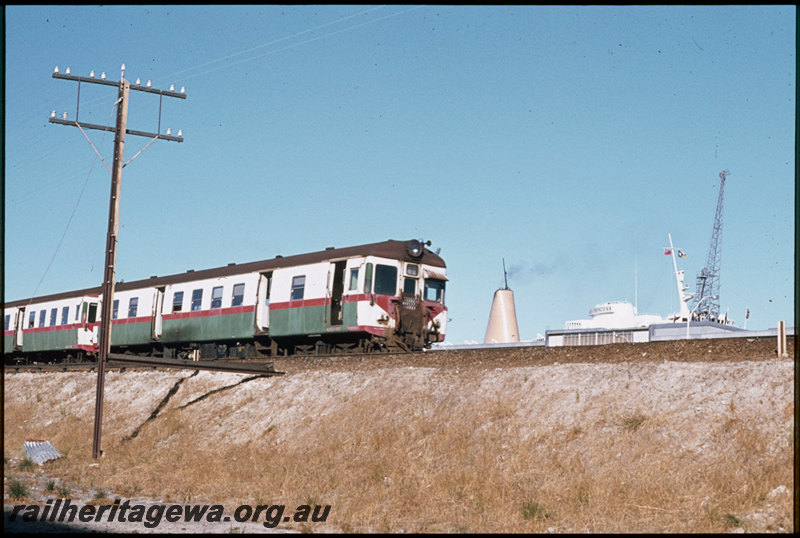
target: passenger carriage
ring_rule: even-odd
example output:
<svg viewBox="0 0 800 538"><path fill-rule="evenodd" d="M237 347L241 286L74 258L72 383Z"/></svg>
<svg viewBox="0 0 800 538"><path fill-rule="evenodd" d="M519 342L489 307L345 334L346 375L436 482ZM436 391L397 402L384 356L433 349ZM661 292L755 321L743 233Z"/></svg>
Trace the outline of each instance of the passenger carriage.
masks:
<svg viewBox="0 0 800 538"><path fill-rule="evenodd" d="M444 261L418 241L391 241L324 251L198 271L117 284L112 307L111 351L185 358L249 357L325 350L420 349L444 338L447 316L444 298L446 271ZM101 298L99 288L5 304L4 350L8 353L34 354L51 351L96 353Z"/></svg>
<svg viewBox="0 0 800 538"><path fill-rule="evenodd" d="M58 294L27 301L4 305L4 354L9 355L20 353L34 356L56 351L67 357L77 358L97 351L97 339L99 323L98 310L99 301L97 295L76 292L65 294Z"/></svg>
<svg viewBox="0 0 800 538"><path fill-rule="evenodd" d="M167 356L175 356L175 351L186 347L204 349L203 358L215 358L219 355L230 355L233 349L233 356L242 356L248 343L248 353L253 354L251 349L256 335L265 335L268 325L268 275L230 264L227 268L205 271L191 280L176 282L165 287L161 321L162 329L158 338L167 350Z"/></svg>
<svg viewBox="0 0 800 538"><path fill-rule="evenodd" d="M158 329L157 322L159 318L160 302L161 298L157 288L151 287L127 289L123 286L119 291L115 291L111 314L112 319L111 340L112 346L124 346L128 347L145 346L157 339ZM99 299L102 303L102 294Z"/></svg>

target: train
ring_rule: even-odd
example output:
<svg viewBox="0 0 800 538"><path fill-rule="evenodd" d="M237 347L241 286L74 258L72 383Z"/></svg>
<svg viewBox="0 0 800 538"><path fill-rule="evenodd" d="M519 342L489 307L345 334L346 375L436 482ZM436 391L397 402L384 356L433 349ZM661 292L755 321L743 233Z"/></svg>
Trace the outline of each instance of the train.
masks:
<svg viewBox="0 0 800 538"><path fill-rule="evenodd" d="M113 296L111 328L111 353L195 360L236 359L356 352L419 351L444 340L448 314L445 302L446 265L439 253L429 250L430 240L388 240L380 242L295 255L195 271L128 282L117 282ZM3 305L4 321L4 354L7 362L55 362L97 359L103 296L99 287L7 302Z"/></svg>

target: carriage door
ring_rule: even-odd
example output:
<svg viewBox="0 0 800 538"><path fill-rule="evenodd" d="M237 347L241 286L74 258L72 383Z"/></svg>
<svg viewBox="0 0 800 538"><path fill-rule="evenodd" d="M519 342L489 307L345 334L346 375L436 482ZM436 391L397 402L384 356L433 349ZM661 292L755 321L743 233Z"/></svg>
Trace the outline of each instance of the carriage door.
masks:
<svg viewBox="0 0 800 538"><path fill-rule="evenodd" d="M98 306L98 302L89 302L88 305L88 310L87 317L85 321L86 323L91 324L96 323L97 321Z"/></svg>
<svg viewBox="0 0 800 538"><path fill-rule="evenodd" d="M23 335L22 331L24 327L24 314L25 310L20 309L16 312L15 327L15 331L16 347L21 348L23 343Z"/></svg>
<svg viewBox="0 0 800 538"><path fill-rule="evenodd" d="M264 274L259 274L259 279L257 293L257 300L255 308L255 323L257 331L265 331L269 326L269 296L271 284L272 271Z"/></svg>
<svg viewBox="0 0 800 538"><path fill-rule="evenodd" d="M164 297L165 287L158 287L156 290L153 311L153 320L151 330L151 340L159 340L162 333L162 313Z"/></svg>
<svg viewBox="0 0 800 538"><path fill-rule="evenodd" d="M331 308L330 312L329 325L341 325L343 322L342 307L345 273L346 260L342 260L334 263L333 280L331 290Z"/></svg>
<svg viewBox="0 0 800 538"><path fill-rule="evenodd" d="M419 266L414 264L408 263L404 274L402 291L401 296L400 323L400 328L402 332L406 333L408 341L415 341L415 345L420 346L424 344L423 339L424 326L422 302L418 293L419 289Z"/></svg>
<svg viewBox="0 0 800 538"><path fill-rule="evenodd" d="M88 343L95 346L99 340L99 329L96 324L98 320L98 309L99 301L95 300L93 301L86 301L81 304L81 323L84 324L85 331L79 331L78 341L80 344L82 339L80 335L81 333L85 334L84 338L88 338Z"/></svg>

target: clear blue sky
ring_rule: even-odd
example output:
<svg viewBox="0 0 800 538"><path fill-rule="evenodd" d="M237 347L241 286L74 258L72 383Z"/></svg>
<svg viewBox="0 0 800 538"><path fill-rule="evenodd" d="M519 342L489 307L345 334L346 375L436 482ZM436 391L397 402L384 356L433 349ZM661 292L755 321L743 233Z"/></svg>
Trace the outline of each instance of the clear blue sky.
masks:
<svg viewBox="0 0 800 538"><path fill-rule="evenodd" d="M727 169L721 269L721 307L741 326L749 306L748 329L767 329L794 317L796 7L790 6L625 7L266 6L11 6L5 8L4 280L7 301L101 284L111 176L78 129L48 123L51 109L75 118L77 84L51 78L55 66L81 76L104 71L116 81L125 62L127 79L152 80L153 87L186 86L187 100L164 99L160 125L183 131L185 143L155 142L123 170L117 279L125 281L388 239L423 238L439 249L448 266L449 341L483 340L494 290L503 286L502 259L508 268L522 339L531 339L570 320L585 318L593 305L614 300L638 301L639 313L666 315L678 309L671 259L663 254L668 232L688 257L680 261L692 288L708 254L721 170ZM114 89L85 83L81 88L81 121L112 125ZM158 98L132 91L128 128L153 132L158 126ZM107 162L111 162L113 137L96 130L86 132ZM148 143L147 138L127 137L126 161Z"/></svg>

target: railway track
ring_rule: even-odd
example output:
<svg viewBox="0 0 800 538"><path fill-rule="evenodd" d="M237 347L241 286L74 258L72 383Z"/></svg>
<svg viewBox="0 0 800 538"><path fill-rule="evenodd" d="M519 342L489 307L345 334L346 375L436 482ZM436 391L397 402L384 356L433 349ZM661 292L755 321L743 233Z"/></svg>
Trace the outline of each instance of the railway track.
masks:
<svg viewBox="0 0 800 538"><path fill-rule="evenodd" d="M433 349L422 352L396 353L361 353L278 356L268 360L258 359L199 361L163 359L151 357L128 357L122 362L119 355L111 354L107 368L115 369L136 368L170 368L201 369L269 375L291 374L314 370L376 369L391 367L451 368L455 371L467 368L493 368L593 362L600 363L668 361L693 362L705 362L763 360L777 357L775 337L756 337L665 341L644 343L584 346L545 347L540 345L484 346ZM24 364L5 364L6 371L94 371L96 363L88 363ZM794 357L794 337L788 341L789 357Z"/></svg>
<svg viewBox="0 0 800 538"><path fill-rule="evenodd" d="M366 370L388 368L429 368L446 369L456 374L469 370L482 370L500 368L523 367L578 363L669 362L708 362L764 360L777 358L775 337L757 337L753 338L735 338L684 340L584 346L547 347L539 345L487 346L462 347L455 349L441 348L418 353L388 353L364 355L312 356L305 357L275 358L275 367L290 374L319 370L333 371L348 370ZM794 357L794 342L790 341L788 345L789 357Z"/></svg>
<svg viewBox="0 0 800 538"><path fill-rule="evenodd" d="M130 356L119 354L109 354L109 359L106 364L106 369L148 368L153 369L163 368L170 369L186 369L241 373L269 376L280 375L284 373L274 369L273 361L248 361L234 360L230 361L214 360L197 360L167 359L155 357ZM49 371L57 372L76 371L96 371L98 364L94 361L85 361L81 362L5 364L5 370L14 372L25 371L36 371L40 372Z"/></svg>

